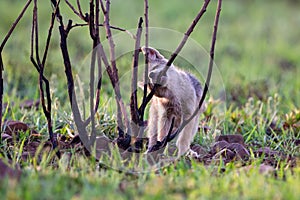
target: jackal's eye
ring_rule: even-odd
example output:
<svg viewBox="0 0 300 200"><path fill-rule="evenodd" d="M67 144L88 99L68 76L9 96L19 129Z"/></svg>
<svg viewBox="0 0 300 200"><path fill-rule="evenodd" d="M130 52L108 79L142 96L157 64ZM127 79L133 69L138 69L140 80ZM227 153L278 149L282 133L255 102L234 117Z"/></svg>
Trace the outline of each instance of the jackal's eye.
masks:
<svg viewBox="0 0 300 200"><path fill-rule="evenodd" d="M150 72L149 74L149 78L154 78L155 74L154 72Z"/></svg>

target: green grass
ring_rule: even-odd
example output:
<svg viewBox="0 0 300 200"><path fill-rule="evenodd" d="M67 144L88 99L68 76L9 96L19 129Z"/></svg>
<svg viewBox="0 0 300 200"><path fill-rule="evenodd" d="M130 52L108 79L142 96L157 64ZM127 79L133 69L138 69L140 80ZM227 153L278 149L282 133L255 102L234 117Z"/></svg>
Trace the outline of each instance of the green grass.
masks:
<svg viewBox="0 0 300 200"><path fill-rule="evenodd" d="M53 169L49 167L32 169L28 167L19 182L13 179L2 180L1 189L2 198L13 199L69 199L73 198L78 199L96 199L100 198L109 199L141 199L181 198L196 199L297 199L299 195L298 185L300 180L300 173L299 168L293 171L281 169L278 170L278 177L275 178L271 175L261 175L255 165L249 170L242 168L238 168L232 165L228 165L225 173L218 173L217 167L205 167L201 164L197 163L192 163L191 169L182 161L178 162L176 168L171 166L162 170L158 173L142 174L136 177L127 175L111 170L106 171L98 170L96 165L92 161L88 159L77 157L72 163L71 169L66 169L61 165L57 168Z"/></svg>
<svg viewBox="0 0 300 200"><path fill-rule="evenodd" d="M22 174L19 180L8 178L0 180L0 196L5 199L126 199L164 199L170 197L178 199L298 199L300 195L298 188L300 184L299 149L294 140L300 140L300 97L299 93L300 83L300 56L300 28L299 1L246 1L231 0L223 2L215 56L216 65L212 88L220 89L222 93L212 91L214 100L209 103L209 109L205 114L208 120L202 123L212 128L209 132L199 131L194 141L208 150L217 134L242 134L247 144L254 150L260 147L267 147L295 157L297 166L292 168L284 161L280 161L276 167L276 173L260 174L258 167L262 160L252 157L248 164L254 167L247 171L239 162L226 164L218 163L207 166L193 161L190 165L183 159L174 164L154 172L131 175L100 167L94 159L75 153L75 149L69 149L60 161L44 152L41 158L37 155L26 161L21 160L22 140L13 146L3 142L0 147L0 158L5 161L11 160L22 167ZM19 109L19 103L26 99L37 99L39 95L37 85L38 75L30 62L30 42L31 6L18 26L3 51L4 67L4 102L15 103L3 113L3 120L18 120L24 122L42 134L47 140L47 124L41 109ZM56 132L66 136L67 130L74 131L75 127L67 97L66 82L59 44L58 26L55 27L46 67L46 74L50 81L53 100L53 127ZM202 1L150 1L150 26L170 29L184 33L201 6ZM139 16L143 16L143 2L117 0L112 2L112 24L131 30L135 28ZM105 77L102 88L101 107L97 116L97 130L113 137L115 133L115 121L112 91L109 81ZM92 45L88 35L88 30L84 28L72 31L69 40L72 62L86 67L88 60L84 61ZM191 37L208 52L209 48L216 1L213 1ZM25 2L5 0L0 4L0 31L1 41L20 11ZM39 9L40 15L40 42L43 47L48 28L51 7L49 2L40 1ZM131 52L118 61L121 76L127 72L131 64ZM74 18L76 22L80 22L72 12L63 6L65 20L69 17ZM189 66L189 60L177 59L174 64ZM207 57L196 66L202 70L207 67ZM216 108L219 105L226 105L225 112ZM134 47L134 41L126 40L127 45ZM226 93L226 101L216 101ZM85 79L81 77L84 87L89 86ZM201 57L192 53L192 59ZM77 68L76 72L82 73L83 69ZM89 8L87 3L82 9ZM23 133L25 138L29 133Z"/></svg>

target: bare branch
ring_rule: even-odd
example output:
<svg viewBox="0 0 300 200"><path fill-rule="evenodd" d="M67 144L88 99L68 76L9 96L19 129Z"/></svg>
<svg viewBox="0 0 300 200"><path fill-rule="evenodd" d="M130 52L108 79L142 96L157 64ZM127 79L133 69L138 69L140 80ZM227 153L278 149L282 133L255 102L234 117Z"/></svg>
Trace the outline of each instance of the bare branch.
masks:
<svg viewBox="0 0 300 200"><path fill-rule="evenodd" d="M222 4L222 0L218 0L218 4L215 18L214 23L214 27L212 37L212 39L210 51L210 59L208 68L208 72L205 83L203 92L197 109L194 112L189 119L185 120L176 132L180 132L185 126L187 124L195 117L201 108L205 99L206 95L207 94L211 78L214 61L214 53L217 33L219 20L221 9Z"/></svg>
<svg viewBox="0 0 300 200"><path fill-rule="evenodd" d="M48 51L51 39L52 33L53 28L55 19L55 13L52 13L51 18L50 26L48 31L48 35L45 48L42 61L42 65L44 66L46 61Z"/></svg>
<svg viewBox="0 0 300 200"><path fill-rule="evenodd" d="M95 71L96 53L94 49L96 44L95 32L94 13L94 0L90 0L90 7L89 26L90 34L93 41L93 47L91 60L90 69L90 109L91 127L91 141L95 141L96 136L95 129L95 120L94 101L94 82L95 78L94 75Z"/></svg>
<svg viewBox="0 0 300 200"><path fill-rule="evenodd" d="M83 20L86 21L85 17L82 15L81 8L78 12L73 5L67 0L65 0L66 3L73 12L79 17ZM78 2L77 0L77 4L78 6Z"/></svg>
<svg viewBox="0 0 300 200"><path fill-rule="evenodd" d="M94 38L95 32L94 34L95 30L95 25L94 27L95 22L94 24L95 19L93 18L95 18L94 14L95 16L94 11L94 0L90 0L90 8L89 19L88 24L89 22L89 29L90 35L93 40L96 38Z"/></svg>
<svg viewBox="0 0 300 200"><path fill-rule="evenodd" d="M95 38L93 47L94 51L96 51L97 55L96 53L98 68L98 81L96 91L96 96L95 109L94 107L95 112L97 112L100 101L100 93L102 81L102 72L101 59L97 46L98 46L100 42L99 25L98 27L100 15L99 0L96 0L96 11L95 28ZM77 0L78 6L80 9L81 11L79 0Z"/></svg>
<svg viewBox="0 0 300 200"><path fill-rule="evenodd" d="M97 52L97 47L100 42L99 33L99 26L96 24L99 24L99 2L100 1L96 0L95 14L95 18L94 15L94 5L93 0L91 0L90 3L90 17L89 26L91 38L93 39L93 50L91 59L90 72L90 115L89 120L90 118L92 128L91 139L92 143L96 139L95 126L95 121L94 117L96 112L99 105L100 97L101 78L101 74L98 74L98 80L96 98L96 105L94 105L94 92L95 68ZM102 71L101 70L101 59L100 61L98 57L98 70Z"/></svg>
<svg viewBox="0 0 300 200"><path fill-rule="evenodd" d="M104 4L102 0L100 0L100 3L102 11L104 15L106 14L106 10Z"/></svg>
<svg viewBox="0 0 300 200"><path fill-rule="evenodd" d="M96 97L95 108L95 112L97 112L99 106L100 100L100 94L102 83L102 67L101 56L98 48L96 49L97 53L97 58L98 74L98 81L96 91ZM100 42L100 39L99 40Z"/></svg>
<svg viewBox="0 0 300 200"><path fill-rule="evenodd" d="M37 0L34 0L33 15L32 25L31 40L31 55L30 57L33 64L39 73L39 82L40 98L43 111L45 116L47 120L48 129L50 140L52 144L54 149L57 148L58 144L56 134L53 133L52 121L51 116L51 104L50 87L48 79L44 76L44 65L43 63L46 59L47 53L49 46L54 20L51 20L50 28L48 33L47 42L44 53L43 61L42 63L39 56L39 37L38 26L37 5ZM43 87L43 83L45 83L46 87L46 88L47 107L46 105L45 100L45 92ZM34 55L34 43L35 45L35 54L36 60L35 62ZM56 153L58 157L60 157L60 153L58 150ZM54 12L53 15L51 16L54 16Z"/></svg>
<svg viewBox="0 0 300 200"><path fill-rule="evenodd" d="M3 101L3 88L4 90L3 85L3 72L4 66L3 68L2 52L0 52L0 112L1 110L0 115L0 133L1 131L0 135L1 137L2 129L2 117ZM1 139L0 142L1 144Z"/></svg>
<svg viewBox="0 0 300 200"><path fill-rule="evenodd" d="M118 30L119 31L126 32L132 39L136 39L136 36L129 31L125 29L115 26L110 25L110 27L109 25L110 29ZM74 24L71 26L71 30L73 28L80 27L89 26L89 24L87 23L83 23L85 24ZM103 24L99 24L98 22L98 26L102 27L104 26Z"/></svg>
<svg viewBox="0 0 300 200"><path fill-rule="evenodd" d="M60 26L59 29L61 37L61 40L60 45L63 57L65 68L66 78L67 76L68 88L69 100L71 104L72 109L75 113L74 114L74 118L78 117L78 122L81 123L82 123L81 116L80 118L79 110L76 98L74 87L74 80L72 72L72 67L68 51L67 40L67 32L64 28L64 26Z"/></svg>
<svg viewBox="0 0 300 200"><path fill-rule="evenodd" d="M56 1L57 0L51 0L51 2L55 10L56 16L61 26L62 24L63 26L63 22L62 17L60 13L59 4L60 4L60 0Z"/></svg>
<svg viewBox="0 0 300 200"><path fill-rule="evenodd" d="M105 66L106 70L108 74L113 88L116 96L117 108L117 118L118 130L124 130L124 127L122 119L122 112L121 110L118 95L120 98L120 91L117 89L120 87L117 87L118 82L117 82L115 77L115 73L110 64L107 57L102 44L99 42L97 49ZM106 14L105 9L102 0L100 0L102 10L104 14L105 16ZM104 25L106 29L109 29L109 24L104 24ZM121 131L119 131L119 138L121 135ZM87 123L89 120L89 119L85 122Z"/></svg>
<svg viewBox="0 0 300 200"><path fill-rule="evenodd" d="M141 106L139 108L140 121L143 122L144 120L144 113L146 108L147 102L147 85L149 81L147 80L149 79L148 76L149 62L148 51L146 51L145 56L145 62L144 79L143 98ZM149 44L149 24L148 11L149 7L148 4L148 0L145 0L144 3L144 8L145 26L145 45L146 49L148 48ZM144 132L140 132L139 135L140 138ZM151 97L152 99L152 96Z"/></svg>
<svg viewBox="0 0 300 200"><path fill-rule="evenodd" d="M111 31L110 26L110 20L109 16L110 12L110 0L106 0L106 7L104 8L103 0L100 0L101 7L104 14L104 24L106 32L106 36L108 40L109 44L110 56L110 60L112 71L112 75L113 75L111 80L113 85L116 97L117 105L118 103L117 109L118 107L117 118L118 124L122 125L122 114L124 118L124 123L126 124L127 132L130 133L130 124L125 107L124 103L121 97L119 82L118 71L116 64L115 49L115 45L113 40Z"/></svg>
<svg viewBox="0 0 300 200"><path fill-rule="evenodd" d="M80 16L84 17L81 7L80 0L77 0L77 6ZM86 22L86 19L85 20Z"/></svg>
<svg viewBox="0 0 300 200"><path fill-rule="evenodd" d="M106 8L105 10L102 6L102 10L104 14L104 23L106 31L107 38L110 46L110 63L111 61L113 71L116 72L117 70L116 66L115 53L115 45L113 40L111 31L110 26L110 16L109 18L110 12L110 0L107 0L106 3ZM103 1L101 0L99 1L101 2ZM104 3L100 4L102 5Z"/></svg>
<svg viewBox="0 0 300 200"><path fill-rule="evenodd" d="M67 78L68 90L69 99L71 106L74 119L77 128L79 133L80 133L80 139L87 144L89 143L89 140L86 128L82 120L74 88L74 80L72 72L72 67L68 50L67 39L70 28L72 26L72 22L70 19L65 29L63 19L60 13L59 6L56 0L51 0L51 2L56 9L55 13L58 20L60 24L59 28L60 38L60 48L62 53L65 70L66 78ZM87 149L90 150L90 146L86 146Z"/></svg>
<svg viewBox="0 0 300 200"><path fill-rule="evenodd" d="M183 39L182 40L176 49L174 53L173 53L168 61L164 70L164 73L166 73L166 72L173 62L179 53L180 52L187 41L189 36L190 36L194 29L197 24L203 15L206 11L207 7L210 2L210 0L205 0L203 5L201 9L197 15L188 29L184 35Z"/></svg>
<svg viewBox="0 0 300 200"><path fill-rule="evenodd" d="M133 67L131 85L131 91L130 108L131 118L134 128L136 125L140 126L140 119L138 111L137 96L137 83L139 55L140 49L140 42L142 30L142 26L143 20L141 16L138 23L138 29L137 29L135 46L133 58ZM134 134L137 134L136 130L132 128L132 130Z"/></svg>

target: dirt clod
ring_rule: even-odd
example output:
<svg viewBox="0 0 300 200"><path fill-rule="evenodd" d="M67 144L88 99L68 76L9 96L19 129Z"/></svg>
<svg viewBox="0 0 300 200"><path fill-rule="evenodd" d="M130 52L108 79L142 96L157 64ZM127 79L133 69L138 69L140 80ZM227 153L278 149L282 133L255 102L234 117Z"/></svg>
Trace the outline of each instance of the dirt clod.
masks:
<svg viewBox="0 0 300 200"><path fill-rule="evenodd" d="M211 148L211 153L214 154L215 154L228 147L229 143L225 141L218 141L216 142L215 142Z"/></svg>
<svg viewBox="0 0 300 200"><path fill-rule="evenodd" d="M238 143L244 145L244 139L242 135L240 134L230 134L228 135L223 135L217 136L215 141L217 142L220 141L225 141L229 143Z"/></svg>
<svg viewBox="0 0 300 200"><path fill-rule="evenodd" d="M195 145L191 145L190 149L191 147L191 151L192 150L198 154L200 156L202 156L208 153L206 151L201 145L197 144L193 144Z"/></svg>
<svg viewBox="0 0 300 200"><path fill-rule="evenodd" d="M19 179L21 175L21 171L20 170L16 168L17 169L14 169L9 166L4 162L0 159L0 180L1 180L7 176L11 178L14 178Z"/></svg>
<svg viewBox="0 0 300 200"><path fill-rule="evenodd" d="M19 137L19 133L21 132L25 132L30 131L30 134L35 137L37 137L41 135L36 131L35 130L30 128L26 123L19 121L9 120L4 123L5 130L4 128L4 134L6 134L16 138L17 140Z"/></svg>
<svg viewBox="0 0 300 200"><path fill-rule="evenodd" d="M239 143L231 143L227 148L234 152L236 157L237 158L243 160L247 159L250 155L249 151L242 145Z"/></svg>

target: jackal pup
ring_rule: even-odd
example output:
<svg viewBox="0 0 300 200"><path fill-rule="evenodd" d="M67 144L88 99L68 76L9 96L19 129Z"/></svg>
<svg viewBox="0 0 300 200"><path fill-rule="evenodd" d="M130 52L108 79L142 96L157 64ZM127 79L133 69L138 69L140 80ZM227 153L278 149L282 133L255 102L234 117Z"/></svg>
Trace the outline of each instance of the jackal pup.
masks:
<svg viewBox="0 0 300 200"><path fill-rule="evenodd" d="M194 76L187 72L181 70L177 68L172 64L164 76L162 76L158 81L158 77L160 73L164 68L168 60L155 49L150 47L148 48L142 47L142 50L145 55L148 50L149 68L148 76L150 81L149 85L150 89L155 83L160 85L157 89L152 99L149 111L148 135L149 139L149 147L155 145L157 141L162 141L169 131L173 117L175 117L174 130L179 127L182 121L189 118L197 108L203 91L199 81ZM191 153L194 157L198 154L190 149L190 145L198 129L199 116L205 109L204 103L197 116L194 117L184 128L179 134L176 143L178 150L178 157L186 153Z"/></svg>

